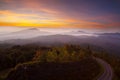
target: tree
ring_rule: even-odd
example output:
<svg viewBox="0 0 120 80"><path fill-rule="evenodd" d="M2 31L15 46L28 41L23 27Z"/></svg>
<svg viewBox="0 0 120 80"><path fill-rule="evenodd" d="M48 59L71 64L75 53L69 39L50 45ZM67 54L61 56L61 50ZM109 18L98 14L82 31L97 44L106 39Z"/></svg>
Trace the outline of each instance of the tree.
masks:
<svg viewBox="0 0 120 80"><path fill-rule="evenodd" d="M46 56L47 60L47 62L56 62L57 60L57 53L54 51L49 51Z"/></svg>
<svg viewBox="0 0 120 80"><path fill-rule="evenodd" d="M89 45L85 51L86 53L86 57L91 57L92 55L92 49L91 51L90 47Z"/></svg>

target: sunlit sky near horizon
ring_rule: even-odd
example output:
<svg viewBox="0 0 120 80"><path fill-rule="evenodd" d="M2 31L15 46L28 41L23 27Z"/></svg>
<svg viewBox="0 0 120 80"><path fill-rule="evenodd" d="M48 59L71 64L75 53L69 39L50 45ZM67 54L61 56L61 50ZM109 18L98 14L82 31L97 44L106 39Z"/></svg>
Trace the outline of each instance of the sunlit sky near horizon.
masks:
<svg viewBox="0 0 120 80"><path fill-rule="evenodd" d="M15 28L16 29L15 25L16 26L21 27L33 27L54 28L74 28L87 29L102 30L107 31L105 30L116 32L114 31L119 32L120 30L120 0L0 0L0 27L4 27L4 25L7 30L7 27L5 26L11 26ZM2 32L5 29L1 28L0 28Z"/></svg>

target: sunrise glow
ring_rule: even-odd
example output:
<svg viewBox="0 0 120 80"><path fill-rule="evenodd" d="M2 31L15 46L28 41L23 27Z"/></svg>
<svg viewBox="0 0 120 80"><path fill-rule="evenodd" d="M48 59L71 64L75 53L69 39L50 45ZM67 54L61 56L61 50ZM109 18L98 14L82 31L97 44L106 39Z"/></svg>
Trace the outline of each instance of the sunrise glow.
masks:
<svg viewBox="0 0 120 80"><path fill-rule="evenodd" d="M92 28L99 28L101 29L108 28L112 29L114 26L114 29L119 29L120 25L119 14L119 1L116 0L114 3L111 2L107 3L107 1L104 2L104 5L102 1L94 2L90 2L88 3L84 1L72 0L69 1L65 0L51 0L53 1L47 0L19 0L21 1L15 0L0 0L0 26L13 26L32 27L36 27L61 28L65 27L66 28L83 28L87 29ZM111 3L112 3L112 5L110 5ZM100 9L99 10L99 11L96 10ZM106 8L101 8L104 7ZM94 4L96 5L93 5ZM97 5L98 4L100 5ZM104 6L101 6L102 5Z"/></svg>

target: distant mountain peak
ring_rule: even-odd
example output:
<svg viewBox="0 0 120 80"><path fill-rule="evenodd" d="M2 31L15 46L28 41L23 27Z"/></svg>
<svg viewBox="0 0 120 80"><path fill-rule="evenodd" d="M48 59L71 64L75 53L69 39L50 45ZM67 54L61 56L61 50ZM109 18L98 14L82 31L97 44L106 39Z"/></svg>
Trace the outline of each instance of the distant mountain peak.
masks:
<svg viewBox="0 0 120 80"><path fill-rule="evenodd" d="M120 33L118 32L114 32L116 33L104 33L101 35L120 35Z"/></svg>
<svg viewBox="0 0 120 80"><path fill-rule="evenodd" d="M33 30L36 31L34 30L38 31L38 29L36 28L30 28L26 30Z"/></svg>
<svg viewBox="0 0 120 80"><path fill-rule="evenodd" d="M12 34L16 34L14 33L18 34L22 34L25 33L25 34L33 32L38 32L36 33L40 32L40 30L36 28L29 28L27 29L26 29L19 31L10 33Z"/></svg>
<svg viewBox="0 0 120 80"><path fill-rule="evenodd" d="M85 31L80 31L80 30L77 32L86 33Z"/></svg>
<svg viewBox="0 0 120 80"><path fill-rule="evenodd" d="M88 34L88 33L84 31L79 30L77 31L72 31L72 33L84 34Z"/></svg>
<svg viewBox="0 0 120 80"><path fill-rule="evenodd" d="M18 31L20 32L34 32L32 31L36 32L39 32L40 30L36 28L29 28L24 30Z"/></svg>

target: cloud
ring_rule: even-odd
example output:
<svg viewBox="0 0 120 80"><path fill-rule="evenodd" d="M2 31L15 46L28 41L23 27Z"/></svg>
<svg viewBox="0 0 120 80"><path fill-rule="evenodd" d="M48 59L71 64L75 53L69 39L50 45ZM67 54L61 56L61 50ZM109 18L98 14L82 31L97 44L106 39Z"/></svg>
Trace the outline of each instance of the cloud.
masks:
<svg viewBox="0 0 120 80"><path fill-rule="evenodd" d="M2 26L4 21L4 25L14 25L13 22L15 22L15 27L16 25L21 26L37 26L44 27L42 26L49 27L47 26L54 27L68 27L87 28L112 28L117 27L115 28L120 28L120 24L119 26L120 21L120 17L119 15L120 11L118 8L119 6L117 2L115 1L114 0L114 4L112 0L111 0L108 2L107 0L103 0L97 1L99 0L93 1L95 2L89 0L83 1L85 0L1 0L0 7L0 19Z"/></svg>
<svg viewBox="0 0 120 80"><path fill-rule="evenodd" d="M41 27L49 27L47 26L52 27L67 27L82 28L103 28L107 27L105 28L114 27L112 26L116 27L120 26L120 24L117 22L111 22L111 20L109 21L105 18L108 22L106 23L91 21L87 20L67 18L57 18L49 19L48 15L46 19L44 16L40 16L39 12L38 14L29 14L31 13L27 14L24 13L20 14L22 13L17 13L7 10L2 11L4 10L0 11L0 14L5 17L1 17L0 20L0 26L23 26L30 27L28 26ZM103 19L101 16L100 19L101 19L104 20L104 16ZM96 20L99 19L98 17L97 19L94 20Z"/></svg>
<svg viewBox="0 0 120 80"><path fill-rule="evenodd" d="M0 10L0 14L4 16L15 16L22 17L26 16L35 17L40 17L38 15L34 14L25 14L17 13L7 10L2 10L1 12Z"/></svg>

